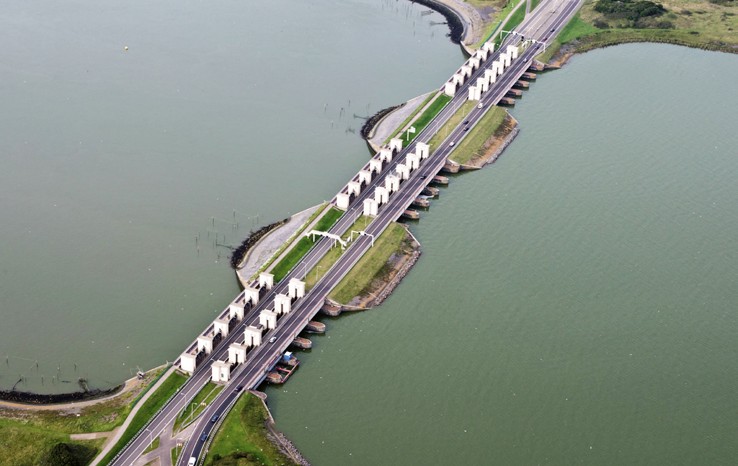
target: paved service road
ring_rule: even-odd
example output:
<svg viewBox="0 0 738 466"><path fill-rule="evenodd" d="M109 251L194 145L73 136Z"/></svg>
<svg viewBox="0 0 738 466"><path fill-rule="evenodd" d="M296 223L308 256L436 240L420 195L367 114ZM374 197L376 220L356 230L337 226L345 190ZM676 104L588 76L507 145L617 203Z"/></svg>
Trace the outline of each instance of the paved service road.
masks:
<svg viewBox="0 0 738 466"><path fill-rule="evenodd" d="M292 311L279 319L277 328L266 333L261 345L249 351L246 362L238 366L231 375L231 381L200 417L178 461L178 465L186 465L190 456L199 458L217 423L210 422L214 416L222 419L243 391L258 387L270 369L308 322L321 308L327 295L340 281L371 246L371 238L361 235L353 241L335 264L305 296L294 303ZM330 239L321 239L290 272L273 289L263 293L258 306L247 306L244 318L199 366L184 386L152 420L145 430L155 437L166 428L188 404L211 377L210 366L213 360L225 360L230 343L243 341L244 326L258 324L258 316L261 311L272 307L274 294L287 292L287 284L291 278L303 278L332 247ZM376 237L402 214L443 166L453 149L467 134L459 124L421 164L379 210L377 216L364 230ZM501 48L520 43L522 34L525 38L545 42L555 36L578 8L580 0L543 0L518 28L518 34L509 34ZM529 67L534 57L544 49L542 43L532 43L520 54L482 97L482 108L475 107L467 117L469 128L474 127L487 110L498 102ZM404 162L407 154L416 150L413 142L394 157L361 193L352 202L348 210L331 229L330 233L341 235L363 214L363 200L374 196L374 187L383 186L387 175L394 173L396 165ZM428 141L467 99L469 85L475 82L499 55L499 50L489 57L457 91L456 95L416 137L415 141ZM149 435L138 435L121 453L112 464L130 466L149 444ZM267 343L272 336L277 340L273 343ZM237 299L243 299L242 292Z"/></svg>

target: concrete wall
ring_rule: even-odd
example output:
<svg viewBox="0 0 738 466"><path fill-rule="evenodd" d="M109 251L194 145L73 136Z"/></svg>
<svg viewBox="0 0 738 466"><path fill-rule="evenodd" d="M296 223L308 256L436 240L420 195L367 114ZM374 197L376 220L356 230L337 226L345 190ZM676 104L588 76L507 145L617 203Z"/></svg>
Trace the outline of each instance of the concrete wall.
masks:
<svg viewBox="0 0 738 466"><path fill-rule="evenodd" d="M195 372L196 366L196 355L188 353L183 353L180 357L180 367L182 370L191 374Z"/></svg>
<svg viewBox="0 0 738 466"><path fill-rule="evenodd" d="M350 198L348 194L343 193L339 193L336 197L336 205L339 209L346 210L349 208L350 200Z"/></svg>
<svg viewBox="0 0 738 466"><path fill-rule="evenodd" d="M457 86L455 82L446 82L444 86L444 93L449 96L454 98L456 90L456 86Z"/></svg>

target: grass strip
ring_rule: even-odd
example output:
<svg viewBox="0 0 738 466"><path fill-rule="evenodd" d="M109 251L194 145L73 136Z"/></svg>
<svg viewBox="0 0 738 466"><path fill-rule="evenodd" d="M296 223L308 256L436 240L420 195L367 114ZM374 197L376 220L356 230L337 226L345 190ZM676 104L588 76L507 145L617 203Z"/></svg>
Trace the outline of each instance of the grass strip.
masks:
<svg viewBox="0 0 738 466"><path fill-rule="evenodd" d="M180 446L176 446L176 447L171 449L170 453L171 461L173 465L176 465L182 449L184 447Z"/></svg>
<svg viewBox="0 0 738 466"><path fill-rule="evenodd" d="M304 256L315 244L311 238L303 236L294 246L284 258L273 268L271 272L274 276L275 282L278 282L286 276L289 272ZM342 216L344 212L332 206L321 218L314 227L315 230L322 231L328 231L338 220Z"/></svg>
<svg viewBox="0 0 738 466"><path fill-rule="evenodd" d="M495 134L497 130L503 122L507 113L505 109L497 106L494 106L482 117L474 128L470 130L466 137L461 141L457 147L452 153L450 159L460 164L465 164L475 157L483 155L484 150L483 146L488 139Z"/></svg>
<svg viewBox="0 0 738 466"><path fill-rule="evenodd" d="M166 401L169 400L186 381L188 378L176 372L174 372L166 378L162 384L144 403L136 414L124 433L113 448L104 458L101 462L102 465L107 465L151 418L156 413L161 409Z"/></svg>
<svg viewBox="0 0 738 466"><path fill-rule="evenodd" d="M479 48L484 43L490 39L502 29L501 26L510 13L517 5L526 0L522 0L518 1L514 0L509 0L496 16L500 20L495 23L490 22L486 27L485 34L482 36L485 37L475 44L474 48Z"/></svg>
<svg viewBox="0 0 738 466"><path fill-rule="evenodd" d="M431 139L428 144L431 148L431 151L435 151L452 130L465 120L466 117L469 113L478 103L475 101L465 101L459 108L439 130Z"/></svg>
<svg viewBox="0 0 738 466"><path fill-rule="evenodd" d="M158 448L160 444L160 437L156 437L150 445L144 450L144 454L154 450Z"/></svg>
<svg viewBox="0 0 738 466"><path fill-rule="evenodd" d="M437 91L436 93L431 93L402 123L402 124L398 126L390 136L384 141L383 145L387 145L391 139L397 136L413 119L432 99L438 95Z"/></svg>
<svg viewBox="0 0 738 466"><path fill-rule="evenodd" d="M345 304L369 290L375 278L381 275L383 270L388 270L385 266L392 255L401 250L406 233L405 227L397 223L393 223L376 239L374 244L330 294L331 298L340 303Z"/></svg>
<svg viewBox="0 0 738 466"><path fill-rule="evenodd" d="M339 245L331 249L316 265L306 276L306 290L310 290L317 282L333 265L341 256L344 252ZM350 236L352 231L364 230L371 221L370 217L361 215L347 231L342 238L346 241Z"/></svg>
<svg viewBox="0 0 738 466"><path fill-rule="evenodd" d="M300 235L316 218L324 213L329 204L325 203L317 209L288 240L283 243L275 252L259 269L250 279L253 280L262 272L268 268L274 261L278 259L285 249L289 247Z"/></svg>
<svg viewBox="0 0 738 466"><path fill-rule="evenodd" d="M203 388L195 397L186 408L182 410L175 421L174 428L174 432L178 432L182 425L187 425L197 418L201 413L223 389L223 385L218 385L212 382L208 382Z"/></svg>
<svg viewBox="0 0 738 466"><path fill-rule="evenodd" d="M295 464L292 460L283 454L279 450L267 437L268 430L266 424L269 417L260 399L251 393L245 393L236 403L232 410L227 415L215 436L207 454L204 464L208 466L220 466L242 464L257 464L272 465Z"/></svg>
<svg viewBox="0 0 738 466"><path fill-rule="evenodd" d="M510 16L509 20L505 23L504 28L507 31L511 31L515 29L524 19L526 14L525 6L521 6ZM502 33L495 38L495 50L497 50L503 39Z"/></svg>

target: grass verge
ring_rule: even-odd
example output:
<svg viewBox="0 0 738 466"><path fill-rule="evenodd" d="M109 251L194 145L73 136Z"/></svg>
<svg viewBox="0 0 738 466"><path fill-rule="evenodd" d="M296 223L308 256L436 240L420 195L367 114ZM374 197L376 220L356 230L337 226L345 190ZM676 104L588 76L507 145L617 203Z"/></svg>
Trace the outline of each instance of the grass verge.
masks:
<svg viewBox="0 0 738 466"><path fill-rule="evenodd" d="M199 416L199 415L223 389L223 385L218 385L212 382L208 382L203 388L183 411L179 413L174 425L174 432L178 432L181 426L187 425Z"/></svg>
<svg viewBox="0 0 738 466"><path fill-rule="evenodd" d="M480 41L474 44L474 48L478 48L502 29L501 24L507 18L510 13L517 5L527 0L509 0L505 2L481 0L479 1L473 1L469 2L480 8L489 7L499 7L504 4L500 10L495 16L495 19L490 21L487 25ZM524 6L520 8L525 8Z"/></svg>
<svg viewBox="0 0 738 466"><path fill-rule="evenodd" d="M440 93L427 109L417 118L413 124L416 133L401 133L405 135L402 138L404 147L408 145L446 105L450 102L452 98L442 93Z"/></svg>
<svg viewBox="0 0 738 466"><path fill-rule="evenodd" d="M145 449L143 453L147 453L154 450L158 448L160 444L160 437L156 437L150 445Z"/></svg>
<svg viewBox="0 0 738 466"><path fill-rule="evenodd" d="M339 245L331 249L316 265L312 270L308 272L306 279L306 288L307 290L311 289L324 274L328 271L344 252ZM354 223L342 237L346 241L350 236L352 231L356 231L363 230L371 221L370 217L362 215Z"/></svg>
<svg viewBox="0 0 738 466"><path fill-rule="evenodd" d="M286 256L273 268L271 272L274 276L275 283L279 281L286 276L289 272L315 244L310 238L302 236ZM332 206L314 226L314 230L323 231L328 231L338 220L342 216L344 212Z"/></svg>
<svg viewBox="0 0 738 466"><path fill-rule="evenodd" d="M331 299L345 305L354 298L368 291L374 279L380 276L391 255L400 250L406 234L405 228L397 223L392 223L376 240L374 245L357 263L352 269L334 289L330 295Z"/></svg>
<svg viewBox="0 0 738 466"><path fill-rule="evenodd" d="M525 5L523 5L514 12L510 16L508 20L504 25L504 30L511 31L515 28L522 22L525 17L526 13L525 9ZM495 50L497 50L503 38L502 34L498 34L495 40ZM524 2L527 0L521 0Z"/></svg>
<svg viewBox="0 0 738 466"><path fill-rule="evenodd" d="M176 465L180 454L183 447L181 446L175 446L177 447L171 449L170 453L171 461L173 465Z"/></svg>
<svg viewBox="0 0 738 466"><path fill-rule="evenodd" d="M159 388L149 397L136 414L122 436L111 450L103 459L100 464L107 465L115 456L135 435L164 404L186 381L188 378L176 372L174 372L167 377Z"/></svg>
<svg viewBox="0 0 738 466"><path fill-rule="evenodd" d="M245 393L236 403L234 407L228 414L213 440L204 464L208 466L225 466L247 464L256 464L273 465L294 464L292 460L283 454L279 450L267 437L267 430L266 423L268 419L268 415L260 399L251 393Z"/></svg>
<svg viewBox="0 0 738 466"><path fill-rule="evenodd" d="M507 113L505 109L494 105L484 116L459 144L450 157L451 160L461 164L465 164L476 157L482 156L484 151L483 147L485 143L491 136L495 135L497 130L503 122Z"/></svg>
<svg viewBox="0 0 738 466"><path fill-rule="evenodd" d="M316 210L288 240L283 243L275 252L259 269L250 279L253 280L262 272L268 268L294 241L318 216L322 215L329 205L325 202Z"/></svg>
<svg viewBox="0 0 738 466"><path fill-rule="evenodd" d="M438 95L437 91L436 93L431 93L394 131L383 143L383 145L387 145L391 139L397 136L413 119L432 99Z"/></svg>
<svg viewBox="0 0 738 466"><path fill-rule="evenodd" d="M449 133L463 121L469 113L478 103L474 101L465 101L459 108L429 141L429 145L433 151L445 140Z"/></svg>

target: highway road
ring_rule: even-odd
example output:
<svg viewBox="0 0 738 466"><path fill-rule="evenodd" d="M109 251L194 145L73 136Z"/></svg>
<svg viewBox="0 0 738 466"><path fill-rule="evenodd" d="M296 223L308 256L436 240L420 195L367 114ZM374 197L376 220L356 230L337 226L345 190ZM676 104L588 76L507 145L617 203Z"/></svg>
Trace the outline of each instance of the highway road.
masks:
<svg viewBox="0 0 738 466"><path fill-rule="evenodd" d="M192 438L186 444L178 463L185 466L190 457L200 457L203 449L217 424L210 421L216 415L220 420L227 413L243 390L255 388L262 382L266 374L308 322L321 308L327 295L340 281L371 246L371 239L366 236L358 236L335 264L302 299L296 301L291 312L280 318L277 328L266 333L263 344L249 351L246 363L239 365L231 375L231 381L204 412L197 422ZM150 438L159 435L189 403L211 377L210 362L227 359L227 349L231 343L243 341L243 329L248 325L257 324L260 310L272 308L275 293L287 293L287 284L291 278L303 278L332 247L332 241L322 238L291 271L287 276L261 298L259 305L249 309L241 323L214 349L208 360L201 362L194 374L180 390L143 430L147 435L138 435L111 464L131 466L148 445ZM440 171L453 149L467 135L460 124L442 142L409 178L401 183L400 190L390 196L389 202L381 206L378 216L364 229L377 238L390 223L398 219L425 187L430 179ZM544 0L517 29L520 34L544 42L555 36L578 8L579 0ZM467 118L469 128L473 128L490 107L496 104L529 67L533 58L542 51L542 43L533 43L512 63L483 96L481 108L475 107ZM383 171L353 200L348 210L329 231L340 236L363 214L363 199L374 197L374 187L383 185L387 175L394 173L396 165L405 161L406 155L415 149L414 141L383 167ZM416 136L415 141L428 141L467 99L468 86L476 81L499 55L498 51L489 57L457 91L456 95L426 128ZM520 43L520 36L510 34L502 46ZM271 337L276 337L275 343L267 343Z"/></svg>

